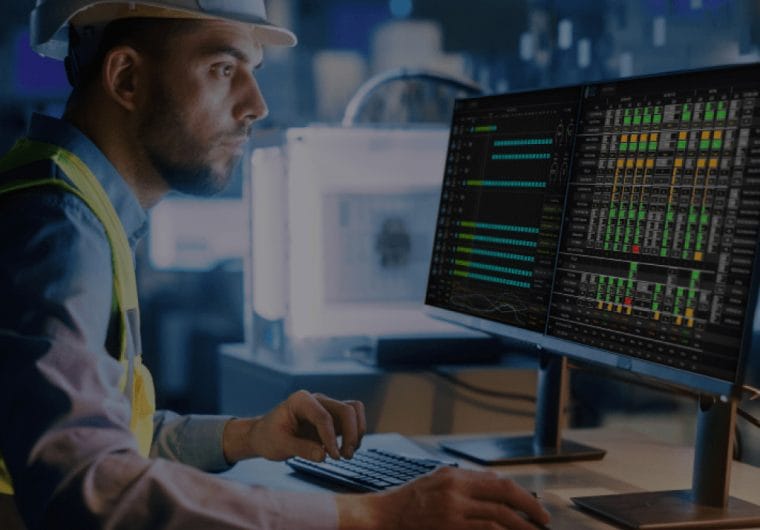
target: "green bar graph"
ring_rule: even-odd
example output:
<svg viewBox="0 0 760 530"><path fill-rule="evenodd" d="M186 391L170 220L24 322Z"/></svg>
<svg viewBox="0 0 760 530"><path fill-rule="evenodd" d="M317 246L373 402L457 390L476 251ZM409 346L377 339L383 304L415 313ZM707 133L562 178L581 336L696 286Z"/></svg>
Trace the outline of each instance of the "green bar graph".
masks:
<svg viewBox="0 0 760 530"><path fill-rule="evenodd" d="M510 286L524 288L530 288L531 284L527 282L507 279L493 276L470 272L469 271L453 270L451 274L455 276L480 280Z"/></svg>
<svg viewBox="0 0 760 530"><path fill-rule="evenodd" d="M491 180L468 180L464 182L468 186L491 187L525 188L545 188L547 183L542 181L513 181Z"/></svg>
<svg viewBox="0 0 760 530"><path fill-rule="evenodd" d="M507 154L494 154L491 156L492 160L498 161L505 160L546 160L551 158L551 153L509 153Z"/></svg>
<svg viewBox="0 0 760 530"><path fill-rule="evenodd" d="M531 241L508 238L501 238L476 234L462 233L458 233L457 237L461 239L475 241L520 246L535 248L537 247L537 242Z"/></svg>
<svg viewBox="0 0 760 530"><path fill-rule="evenodd" d="M727 117L726 101L721 101L719 102L718 103L718 109L716 113L716 120L720 121L724 121Z"/></svg>
<svg viewBox="0 0 760 530"><path fill-rule="evenodd" d="M688 103L684 104L683 103L682 112L682 121L691 121L692 113L692 112Z"/></svg>
<svg viewBox="0 0 760 530"><path fill-rule="evenodd" d="M519 138L521 139L499 140L495 141L493 145L496 147L525 146L528 145L550 145L554 142L552 138Z"/></svg>
<svg viewBox="0 0 760 530"><path fill-rule="evenodd" d="M704 116L704 120L706 121L710 121L714 120L715 116L714 105L712 102L707 102L706 105Z"/></svg>
<svg viewBox="0 0 760 530"><path fill-rule="evenodd" d="M455 249L457 252L474 255L478 255L517 261L534 262L535 258L531 256L513 253L494 251L483 249L468 247L457 246Z"/></svg>
<svg viewBox="0 0 760 530"><path fill-rule="evenodd" d="M540 228L523 226L498 224L467 221L460 221L457 225L468 228L476 228L494 230L538 234Z"/></svg>
<svg viewBox="0 0 760 530"><path fill-rule="evenodd" d="M489 264L478 262L463 260L455 260L455 264L461 267L484 270L527 277L531 277L533 273L529 270L510 267L506 267Z"/></svg>
<svg viewBox="0 0 760 530"><path fill-rule="evenodd" d="M632 121L632 116L631 109L625 109L625 112L623 120L624 125L631 125Z"/></svg>

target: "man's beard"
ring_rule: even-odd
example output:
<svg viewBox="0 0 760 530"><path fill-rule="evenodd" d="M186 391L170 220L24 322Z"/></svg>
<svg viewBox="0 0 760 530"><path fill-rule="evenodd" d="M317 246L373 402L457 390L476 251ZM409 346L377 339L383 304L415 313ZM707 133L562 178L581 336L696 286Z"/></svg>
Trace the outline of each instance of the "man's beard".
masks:
<svg viewBox="0 0 760 530"><path fill-rule="evenodd" d="M211 196L223 190L229 182L233 171L240 160L240 156L231 156L223 170L215 169L204 157L223 141L250 135L250 127L243 127L239 130L215 135L207 143L201 144L190 132L182 119L182 112L176 109L176 105L163 87L157 86L152 95L152 107L140 125L139 132L148 157L153 165L172 190L196 196Z"/></svg>

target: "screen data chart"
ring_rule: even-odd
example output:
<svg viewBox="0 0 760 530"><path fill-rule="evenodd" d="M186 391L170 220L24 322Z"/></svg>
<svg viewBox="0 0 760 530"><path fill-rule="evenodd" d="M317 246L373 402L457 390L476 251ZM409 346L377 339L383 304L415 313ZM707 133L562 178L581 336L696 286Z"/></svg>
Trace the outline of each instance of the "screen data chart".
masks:
<svg viewBox="0 0 760 530"><path fill-rule="evenodd" d="M745 323L760 222L760 70L755 66L719 72L711 71L633 80L585 87L579 123L547 331L550 335L728 381L735 379L744 330Z"/></svg>
<svg viewBox="0 0 760 530"><path fill-rule="evenodd" d="M561 223L563 203L572 153L574 128L577 118L580 88L564 89L463 100L456 103L448 152L426 300L427 304L543 333L545 329Z"/></svg>

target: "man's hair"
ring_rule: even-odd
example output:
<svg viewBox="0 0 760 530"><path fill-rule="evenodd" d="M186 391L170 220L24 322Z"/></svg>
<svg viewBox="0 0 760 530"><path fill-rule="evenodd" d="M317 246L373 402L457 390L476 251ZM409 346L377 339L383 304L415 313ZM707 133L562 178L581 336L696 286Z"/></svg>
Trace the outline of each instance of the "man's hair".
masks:
<svg viewBox="0 0 760 530"><path fill-rule="evenodd" d="M66 59L67 72L73 88L67 103L67 109L82 103L88 92L99 79L102 72L104 60L109 51L118 46L127 45L152 58L160 59L165 58L169 42L179 34L192 30L199 21L187 19L147 18L125 18L112 21L100 30L92 28L73 28L70 32L69 55Z"/></svg>

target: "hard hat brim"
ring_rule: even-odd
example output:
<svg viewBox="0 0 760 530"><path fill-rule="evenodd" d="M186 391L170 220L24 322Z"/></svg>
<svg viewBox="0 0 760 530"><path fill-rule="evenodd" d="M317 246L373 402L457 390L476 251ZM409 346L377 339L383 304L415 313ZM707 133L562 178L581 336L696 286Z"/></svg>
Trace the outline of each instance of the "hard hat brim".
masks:
<svg viewBox="0 0 760 530"><path fill-rule="evenodd" d="M147 1L131 4L110 2L106 1L102 2L94 2L84 9L71 16L67 22L51 35L35 34L35 28L46 27L34 19L41 15L36 8L31 13L32 40L34 50L47 57L62 59L68 54L68 25L101 25L117 19L140 17L145 18L161 18L223 20L246 24L253 29L256 40L263 45L291 47L297 45L297 39L294 33L287 29L272 23L260 16L253 14L237 13L233 16L221 11L210 9L202 13L195 12L175 7L169 8Z"/></svg>

